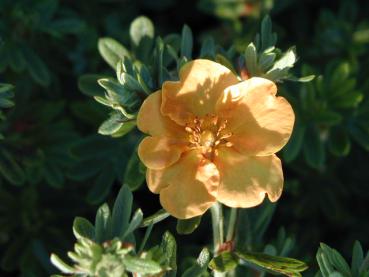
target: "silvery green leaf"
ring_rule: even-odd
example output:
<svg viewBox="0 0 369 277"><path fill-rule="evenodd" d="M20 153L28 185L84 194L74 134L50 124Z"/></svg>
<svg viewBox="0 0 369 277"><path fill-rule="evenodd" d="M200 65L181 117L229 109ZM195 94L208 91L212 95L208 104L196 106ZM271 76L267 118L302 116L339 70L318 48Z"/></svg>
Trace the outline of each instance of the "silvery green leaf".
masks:
<svg viewBox="0 0 369 277"><path fill-rule="evenodd" d="M115 70L118 62L126 56L130 57L129 51L122 45L119 42L112 38L106 37L98 39L98 49L101 55L106 62Z"/></svg>
<svg viewBox="0 0 369 277"><path fill-rule="evenodd" d="M132 41L135 46L138 46L142 40L145 37L153 39L154 37L154 26L150 19L144 16L139 16L131 23L130 30L130 36Z"/></svg>
<svg viewBox="0 0 369 277"><path fill-rule="evenodd" d="M257 53L255 45L252 43L250 43L247 47L245 53L245 59L247 70L251 76L257 76L259 71L257 64Z"/></svg>

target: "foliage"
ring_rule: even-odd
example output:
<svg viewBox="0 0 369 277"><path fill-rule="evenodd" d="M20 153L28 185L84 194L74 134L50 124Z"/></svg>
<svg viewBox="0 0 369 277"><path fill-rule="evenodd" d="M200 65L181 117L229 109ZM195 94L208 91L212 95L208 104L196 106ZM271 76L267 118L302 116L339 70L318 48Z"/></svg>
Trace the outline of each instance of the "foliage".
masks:
<svg viewBox="0 0 369 277"><path fill-rule="evenodd" d="M141 268L143 260L168 276L211 276L214 262L227 260L237 276L264 276L275 270L281 274L280 262L286 262L285 257L295 257L306 262L310 268L302 274L311 277L320 268L318 276L368 276L367 259L359 243L355 243L351 263L346 262L353 241L360 240L365 249L368 245L368 190L369 110L367 70L368 64L369 5L364 1L348 1L240 0L230 1L218 0L182 1L174 0L106 1L2 0L0 6L0 134L0 242L1 276L48 276L67 269L74 273L98 274L96 270L115 269L117 276L135 271L130 261ZM138 109L147 95L160 88L164 80L176 80L180 68L185 62L198 57L214 60L228 67L240 77L263 76L278 82L278 92L292 103L296 116L293 136L286 148L278 155L282 160L285 176L284 195L277 205L266 202L256 208L239 210L236 219L238 226L230 236L234 244L219 256L212 249L209 215L186 221L176 221L160 208L157 197L149 192L145 185L145 169L138 158L136 148L142 136L135 128ZM130 194L128 188L134 192L134 201L126 200L110 210L108 205ZM232 221L232 210L225 208L223 227L228 227ZM319 248L316 262L313 257L320 240L339 249L342 254L324 244ZM296 273L306 266L298 262L288 274ZM99 206L98 222L88 223ZM130 213L139 206L150 217L142 218L142 212ZM71 236L70 227L77 214L73 227L76 240ZM58 253L52 260L58 267L50 264L50 253ZM68 250L74 259L66 264ZM178 249L174 250L174 241L168 230L174 235ZM175 252L170 261L164 255Z"/></svg>
<svg viewBox="0 0 369 277"><path fill-rule="evenodd" d="M119 277L124 276L128 276L128 272L154 275L162 272L176 270L176 243L172 235L168 231L163 237L161 245L155 247L147 251L143 252L146 242L150 235L153 224L148 227L144 238L138 251L136 247L134 234L135 230L140 227L144 216L139 208L131 217L133 199L132 194L125 185L120 190L111 213L108 204L101 205L97 212L94 225L85 218L78 217L74 220L73 229L77 242L74 247L74 252L68 252L68 256L76 265L71 266L62 261L57 255L51 254L51 262L64 273L73 275Z"/></svg>
<svg viewBox="0 0 369 277"><path fill-rule="evenodd" d="M323 243L321 243L320 247L316 255L320 270L316 276L324 276L322 277L331 276L368 276L369 272L369 251L365 256L360 242L356 241L353 248L352 254L351 267L349 265L338 251L330 247Z"/></svg>

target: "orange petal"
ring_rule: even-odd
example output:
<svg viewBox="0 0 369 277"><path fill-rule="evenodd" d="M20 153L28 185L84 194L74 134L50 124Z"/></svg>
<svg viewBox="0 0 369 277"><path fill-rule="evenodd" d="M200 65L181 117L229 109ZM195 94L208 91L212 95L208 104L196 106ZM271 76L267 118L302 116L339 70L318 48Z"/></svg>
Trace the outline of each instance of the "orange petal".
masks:
<svg viewBox="0 0 369 277"><path fill-rule="evenodd" d="M154 170L149 173L147 180L150 190L156 192L160 192L160 201L164 209L176 218L185 219L201 215L215 202L219 180L219 173L215 165L209 161L203 158L199 151L193 150L184 154L179 161L172 166L159 171Z"/></svg>
<svg viewBox="0 0 369 277"><path fill-rule="evenodd" d="M193 116L201 117L207 114L214 114L216 102L223 93L224 89L239 82L237 77L227 68L222 65L212 61L203 59L198 59L187 63L180 70L180 82L165 82L162 87L163 95L163 100L161 108L162 113L168 116L179 124L183 125L193 120Z"/></svg>
<svg viewBox="0 0 369 277"><path fill-rule="evenodd" d="M138 149L138 156L145 166L151 169L162 169L171 165L178 161L182 153L187 150L186 143L178 140L166 137L146 137L140 142Z"/></svg>
<svg viewBox="0 0 369 277"><path fill-rule="evenodd" d="M185 134L184 128L178 125L168 117L162 115L160 109L162 101L162 95L161 91L156 91L147 97L143 103L139 111L137 119L137 125L140 130L145 133L149 134L153 136L158 136L169 135L177 137Z"/></svg>
<svg viewBox="0 0 369 277"><path fill-rule="evenodd" d="M158 193L164 188L168 186L168 184L163 182L163 176L165 172L165 169L161 170L153 170L148 168L146 172L146 180L149 190L154 193Z"/></svg>
<svg viewBox="0 0 369 277"><path fill-rule="evenodd" d="M280 159L275 155L256 157L245 156L230 148L220 148L214 162L220 172L220 181L217 198L218 201L230 207L235 207L246 208L255 206L261 204L267 193L269 198L273 202L277 201L281 195L283 187L283 174Z"/></svg>
<svg viewBox="0 0 369 277"><path fill-rule="evenodd" d="M234 147L239 151L247 155L267 156L277 152L287 143L291 135L294 123L294 113L292 107L284 97L275 97L277 90L276 85L271 81L261 78L252 78L230 87L225 90L224 96L217 104L218 114L222 117L228 120L227 126L234 135L227 140L233 143Z"/></svg>

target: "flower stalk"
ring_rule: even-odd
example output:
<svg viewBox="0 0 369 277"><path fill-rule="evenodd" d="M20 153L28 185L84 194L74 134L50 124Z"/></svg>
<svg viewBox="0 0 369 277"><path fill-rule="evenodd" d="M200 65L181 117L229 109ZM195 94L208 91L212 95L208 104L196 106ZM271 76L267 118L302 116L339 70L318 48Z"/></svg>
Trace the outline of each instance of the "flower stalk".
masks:
<svg viewBox="0 0 369 277"><path fill-rule="evenodd" d="M223 227L224 223L223 220L223 216L222 205L218 202L216 202L211 208L212 223L213 235L213 248L214 256L218 256L218 251L221 245L223 244L224 240L224 231ZM214 277L225 277L225 273L214 271Z"/></svg>
<svg viewBox="0 0 369 277"><path fill-rule="evenodd" d="M235 232L236 222L237 224L238 209L236 208L231 208L230 211L230 215L229 219L227 232L226 239L227 243L228 241L232 241L234 240Z"/></svg>

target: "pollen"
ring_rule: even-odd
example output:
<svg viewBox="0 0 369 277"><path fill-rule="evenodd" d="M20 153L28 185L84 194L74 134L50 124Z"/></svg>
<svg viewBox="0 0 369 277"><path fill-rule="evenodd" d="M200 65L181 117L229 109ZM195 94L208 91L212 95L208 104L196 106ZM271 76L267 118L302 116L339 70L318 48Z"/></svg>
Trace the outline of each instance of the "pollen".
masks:
<svg viewBox="0 0 369 277"><path fill-rule="evenodd" d="M206 159L212 160L217 151L220 146L231 147L234 145L228 140L233 134L227 130L227 120L222 119L215 115L208 114L201 118L196 117L190 122L185 125L185 131L189 134L188 139L189 143L189 147L195 149L201 149L203 154Z"/></svg>

